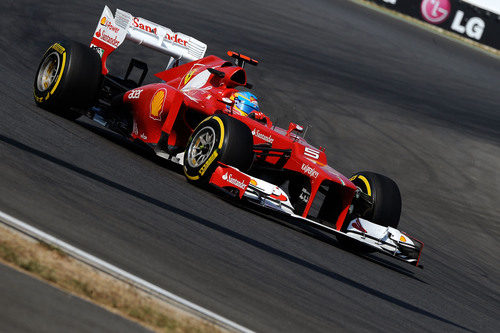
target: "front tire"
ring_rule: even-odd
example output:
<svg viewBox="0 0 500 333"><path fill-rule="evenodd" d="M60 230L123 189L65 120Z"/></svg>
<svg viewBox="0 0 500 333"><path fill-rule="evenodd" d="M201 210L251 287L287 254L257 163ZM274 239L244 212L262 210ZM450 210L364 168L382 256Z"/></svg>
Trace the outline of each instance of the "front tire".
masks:
<svg viewBox="0 0 500 333"><path fill-rule="evenodd" d="M253 161L253 138L249 128L243 123L231 117L221 114L208 117L197 126L188 141L184 156L184 172L187 179L192 182L199 183L206 183L210 178L212 174L215 170L219 161L237 168L244 173L250 168Z"/></svg>
<svg viewBox="0 0 500 333"><path fill-rule="evenodd" d="M397 229L399 223L402 205L400 192L396 183L391 179L383 175L366 171L362 171L353 175L350 179L362 192L371 197L373 204L361 213L350 217L349 220L356 217L359 217L382 226L389 226ZM341 246L349 250L360 253L369 253L374 252L372 248L342 235L338 235L337 238ZM345 226L351 221L346 221Z"/></svg>
<svg viewBox="0 0 500 333"><path fill-rule="evenodd" d="M398 186L392 179L380 174L366 171L361 171L352 176L350 180L366 194L372 197L373 201L372 207L365 211L362 218L383 226L389 226L397 229L399 223L401 212L402 204L400 192Z"/></svg>
<svg viewBox="0 0 500 333"><path fill-rule="evenodd" d="M101 71L102 66L99 54L84 44L72 42L64 42L54 43L45 53L36 72L34 83L34 99L37 105L45 109L70 119L75 119L82 115L78 112L69 108L84 108L88 107L96 100L102 76Z"/></svg>

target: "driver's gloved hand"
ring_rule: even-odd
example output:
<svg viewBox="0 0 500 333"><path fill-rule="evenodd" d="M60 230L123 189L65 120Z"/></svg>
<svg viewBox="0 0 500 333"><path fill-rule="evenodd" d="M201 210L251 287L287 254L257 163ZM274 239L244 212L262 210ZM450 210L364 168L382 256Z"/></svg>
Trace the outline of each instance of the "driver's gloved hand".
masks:
<svg viewBox="0 0 500 333"><path fill-rule="evenodd" d="M254 112L250 113L249 117L257 120L261 120L265 119L265 117L264 113L257 111L252 111Z"/></svg>

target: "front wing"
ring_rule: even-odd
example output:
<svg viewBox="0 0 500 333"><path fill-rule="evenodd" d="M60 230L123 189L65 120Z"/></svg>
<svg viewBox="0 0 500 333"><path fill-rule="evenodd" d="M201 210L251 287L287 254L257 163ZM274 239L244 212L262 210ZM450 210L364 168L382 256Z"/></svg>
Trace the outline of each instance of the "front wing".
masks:
<svg viewBox="0 0 500 333"><path fill-rule="evenodd" d="M419 263L424 243L395 228L382 226L361 218L356 218L349 222L345 232L302 216L296 215L286 193L277 186L246 174L233 167L220 163L211 177L210 184L240 199L245 198L248 202L278 213L288 220L292 220L327 233L346 238L372 249L377 252L387 255L421 268L423 267Z"/></svg>

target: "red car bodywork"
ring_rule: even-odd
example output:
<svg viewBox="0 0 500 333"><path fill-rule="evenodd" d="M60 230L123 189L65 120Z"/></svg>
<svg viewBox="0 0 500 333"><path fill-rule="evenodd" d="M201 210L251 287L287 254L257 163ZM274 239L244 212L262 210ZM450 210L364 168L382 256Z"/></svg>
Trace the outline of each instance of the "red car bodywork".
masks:
<svg viewBox="0 0 500 333"><path fill-rule="evenodd" d="M313 201L321 185L332 183L338 184L337 189L341 189L341 208L334 228L341 230L357 187L347 178L329 166L324 151L312 146L295 133L296 124L291 124L288 130L274 126L267 117L260 121L232 113L227 104L227 99L235 92L237 86L245 86L247 82L245 70L241 67L215 56L206 57L156 74L164 83L149 84L126 92L123 97L123 101L133 111L134 123L132 137L153 144L158 142L162 131L168 134L168 144L172 146L185 147L190 136L197 124L192 118L201 119L219 113L224 113L246 124L253 135L256 160L267 165L274 166L302 174L310 180L311 190L310 196L303 212L296 212L304 217L308 216ZM258 147L266 145L277 151L292 150L284 165L282 154L262 154ZM207 70L216 69L216 74Z"/></svg>
<svg viewBox="0 0 500 333"><path fill-rule="evenodd" d="M287 129L276 127L262 112L253 112L243 117L234 105L238 101L232 98L238 87L250 88L244 68L245 64L256 65L257 61L234 52L227 52L235 63L213 56L204 57L207 45L191 37L117 9L114 16L106 5L97 25L89 48L75 41L54 43L45 53L35 75L34 90L34 102L41 107L70 119L76 119L83 115L122 136L146 143L160 157L181 165L188 181L201 186L211 185L233 198L240 198L245 207L299 227L314 235L335 235L340 243L351 249L364 253L376 251L418 266L423 243L397 229L401 210L401 196L397 184L386 176L367 171L358 172L350 180L329 166L323 148L315 148L299 135L303 130L301 126L291 123ZM148 64L132 58L124 77L119 77L107 72L106 59L126 39L170 56L166 71L155 74L162 82L142 86L148 71ZM132 71L136 74L138 69L141 73L137 82L129 78Z"/></svg>

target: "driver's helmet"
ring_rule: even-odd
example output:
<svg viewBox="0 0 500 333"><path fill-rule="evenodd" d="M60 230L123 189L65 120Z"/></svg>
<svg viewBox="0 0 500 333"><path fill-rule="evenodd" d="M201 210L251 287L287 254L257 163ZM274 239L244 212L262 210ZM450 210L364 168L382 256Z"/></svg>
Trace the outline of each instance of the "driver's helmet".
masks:
<svg viewBox="0 0 500 333"><path fill-rule="evenodd" d="M248 116L251 112L255 111L259 111L259 107L257 99L255 95L249 92L237 92L232 94L230 98L234 103L232 111L238 113L243 116Z"/></svg>

